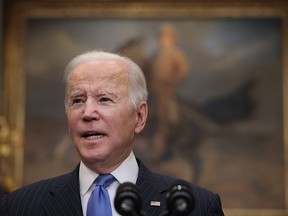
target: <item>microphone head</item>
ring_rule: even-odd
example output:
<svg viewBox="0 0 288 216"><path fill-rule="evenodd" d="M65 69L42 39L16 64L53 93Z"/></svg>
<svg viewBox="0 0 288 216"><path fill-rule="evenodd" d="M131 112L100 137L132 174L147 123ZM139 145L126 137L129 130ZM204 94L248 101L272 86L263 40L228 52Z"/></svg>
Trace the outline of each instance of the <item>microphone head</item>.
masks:
<svg viewBox="0 0 288 216"><path fill-rule="evenodd" d="M195 205L195 201L192 190L190 186L182 182L181 183L177 183L172 186L166 195L166 202L168 213L169 211L171 215L183 216L187 215L192 212L193 209Z"/></svg>
<svg viewBox="0 0 288 216"><path fill-rule="evenodd" d="M114 204L115 208L119 214L124 215L133 215L135 212L140 213L141 209L142 201L141 197L136 187L133 183L129 182L126 182L122 184L117 188Z"/></svg>

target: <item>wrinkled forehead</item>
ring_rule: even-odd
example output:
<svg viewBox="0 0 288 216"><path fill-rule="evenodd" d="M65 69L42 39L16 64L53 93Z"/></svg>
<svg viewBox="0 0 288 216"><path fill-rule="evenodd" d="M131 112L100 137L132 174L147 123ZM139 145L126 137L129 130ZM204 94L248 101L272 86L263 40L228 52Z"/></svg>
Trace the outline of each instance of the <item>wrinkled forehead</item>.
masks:
<svg viewBox="0 0 288 216"><path fill-rule="evenodd" d="M118 85L123 85L127 86L128 84L129 79L128 72L128 68L126 64L121 61L117 60L98 60L96 61L91 61L79 64L71 71L68 77L68 84L74 81L106 81L114 83Z"/></svg>

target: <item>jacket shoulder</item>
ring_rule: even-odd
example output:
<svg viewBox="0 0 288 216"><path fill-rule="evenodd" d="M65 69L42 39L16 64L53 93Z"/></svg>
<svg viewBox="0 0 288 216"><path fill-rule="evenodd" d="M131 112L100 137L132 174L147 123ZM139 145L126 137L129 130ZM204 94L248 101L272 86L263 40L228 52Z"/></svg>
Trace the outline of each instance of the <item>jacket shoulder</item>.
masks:
<svg viewBox="0 0 288 216"><path fill-rule="evenodd" d="M174 185L183 184L187 185L191 189L195 202L194 210L191 216L197 215L198 216L207 215L222 216L224 215L222 210L221 201L219 195L205 188L184 180L171 176L149 170L141 161L138 161L139 167L139 174L136 185L139 186L143 196L144 206L143 204L144 209L152 215L160 215L159 212L157 213L154 212L155 208L153 210L150 206L151 200L158 200L165 205L160 208L162 213L166 208L166 196L168 192Z"/></svg>
<svg viewBox="0 0 288 216"><path fill-rule="evenodd" d="M60 189L63 185L67 184L68 180L69 182L73 175L73 173L68 173L63 175L62 175L46 179L35 182L24 186L8 194L8 197L17 197L21 194L24 194L22 195L29 193L36 195L37 194L42 193L53 188L54 188L54 190Z"/></svg>
<svg viewBox="0 0 288 216"><path fill-rule="evenodd" d="M48 199L74 181L77 185L77 175L75 169L73 172L69 173L59 176L39 181L30 184L22 187L10 193L3 197L0 201L0 213L4 215L21 215L25 214L34 215L41 215L42 210L40 210L40 205L43 201Z"/></svg>

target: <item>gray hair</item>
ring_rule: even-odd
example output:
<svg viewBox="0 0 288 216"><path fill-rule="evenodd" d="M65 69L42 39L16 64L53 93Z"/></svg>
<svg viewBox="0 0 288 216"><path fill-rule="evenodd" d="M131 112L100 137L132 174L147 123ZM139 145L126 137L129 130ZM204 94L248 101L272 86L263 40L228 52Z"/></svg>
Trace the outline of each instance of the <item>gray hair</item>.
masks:
<svg viewBox="0 0 288 216"><path fill-rule="evenodd" d="M64 74L64 80L66 87L66 95L67 93L67 83L70 75L77 66L84 63L102 60L115 60L123 62L127 66L128 70L129 83L130 83L129 87L129 91L131 103L132 107L136 109L138 105L141 101L147 101L148 95L146 80L143 72L139 66L133 61L130 58L116 54L102 51L90 51L77 56L68 63L65 69ZM67 98L65 98L65 105L67 102Z"/></svg>

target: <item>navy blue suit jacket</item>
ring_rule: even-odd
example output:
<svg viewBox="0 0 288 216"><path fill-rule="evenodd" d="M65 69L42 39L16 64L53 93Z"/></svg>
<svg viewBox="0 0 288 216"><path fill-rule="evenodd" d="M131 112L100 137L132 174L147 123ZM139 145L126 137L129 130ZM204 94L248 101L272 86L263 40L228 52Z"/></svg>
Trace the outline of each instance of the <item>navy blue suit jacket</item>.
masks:
<svg viewBox="0 0 288 216"><path fill-rule="evenodd" d="M79 165L75 170L70 173L60 176L31 184L15 191L0 200L0 216L7 216L79 216L83 215L79 188ZM143 209L147 216L161 216L166 207L166 201L165 196L168 190L178 179L158 174L150 171L138 159L139 167L139 174L136 184L143 199ZM191 185L195 198L195 207L191 216L223 216L223 213L219 196L205 189L192 184ZM151 201L155 201L160 202L160 206L151 206Z"/></svg>

